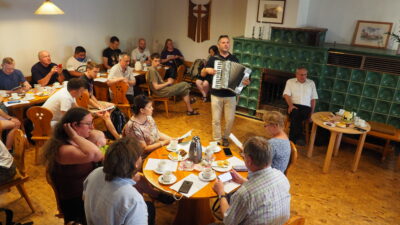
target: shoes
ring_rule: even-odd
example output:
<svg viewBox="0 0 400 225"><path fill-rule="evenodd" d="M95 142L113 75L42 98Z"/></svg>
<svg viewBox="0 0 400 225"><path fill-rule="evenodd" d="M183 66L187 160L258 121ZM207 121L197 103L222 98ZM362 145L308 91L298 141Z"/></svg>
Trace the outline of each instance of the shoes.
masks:
<svg viewBox="0 0 400 225"><path fill-rule="evenodd" d="M227 147L228 147L230 143L229 143L228 139L224 139L223 137L222 142L222 146Z"/></svg>
<svg viewBox="0 0 400 225"><path fill-rule="evenodd" d="M161 193L160 193L157 198L157 200L164 204L169 205L175 202L175 198L174 200L173 196L167 194Z"/></svg>
<svg viewBox="0 0 400 225"><path fill-rule="evenodd" d="M207 97L202 97L202 100L204 103L208 101Z"/></svg>
<svg viewBox="0 0 400 225"><path fill-rule="evenodd" d="M187 111L187 115L190 116L195 115L199 115L199 112L198 112L194 110L190 111Z"/></svg>
<svg viewBox="0 0 400 225"><path fill-rule="evenodd" d="M305 140L301 139L299 139L296 141L296 145L301 146L305 146L306 145Z"/></svg>

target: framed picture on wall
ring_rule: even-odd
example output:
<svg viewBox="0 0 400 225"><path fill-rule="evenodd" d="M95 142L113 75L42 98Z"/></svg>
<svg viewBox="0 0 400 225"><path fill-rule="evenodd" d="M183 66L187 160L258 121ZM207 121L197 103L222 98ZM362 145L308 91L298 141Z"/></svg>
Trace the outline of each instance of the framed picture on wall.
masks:
<svg viewBox="0 0 400 225"><path fill-rule="evenodd" d="M358 20L356 28L353 36L352 45L357 46L376 48L386 48L387 46L389 37L388 32L391 32L392 26L393 24L388 22L384 22L368 21Z"/></svg>
<svg viewBox="0 0 400 225"><path fill-rule="evenodd" d="M285 7L285 1L283 0L259 0L258 8L257 21L258 22L270 23L281 24L283 23Z"/></svg>

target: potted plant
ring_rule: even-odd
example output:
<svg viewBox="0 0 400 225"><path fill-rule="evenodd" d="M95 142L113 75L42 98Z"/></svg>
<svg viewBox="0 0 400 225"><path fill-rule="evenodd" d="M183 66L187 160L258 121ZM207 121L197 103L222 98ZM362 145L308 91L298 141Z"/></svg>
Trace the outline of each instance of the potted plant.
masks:
<svg viewBox="0 0 400 225"><path fill-rule="evenodd" d="M398 43L398 48L396 52L396 54L400 55L400 35L396 34L392 32L388 32L384 34L388 34L393 41Z"/></svg>

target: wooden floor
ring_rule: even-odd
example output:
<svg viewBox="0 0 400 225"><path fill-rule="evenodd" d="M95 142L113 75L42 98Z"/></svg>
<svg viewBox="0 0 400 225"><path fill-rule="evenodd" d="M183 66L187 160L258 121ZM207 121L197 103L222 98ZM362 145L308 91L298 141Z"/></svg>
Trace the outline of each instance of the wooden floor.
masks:
<svg viewBox="0 0 400 225"><path fill-rule="evenodd" d="M288 176L291 184L291 192L292 196L291 207L292 216L299 214L305 216L307 224L338 224L367 225L400 224L400 172L394 170L395 159L392 154L385 162L380 163L380 154L364 149L358 170L355 174L349 171L355 150L354 146L342 145L339 156L332 159L330 173L322 175L322 166L326 147L317 147L314 152L314 156L310 159L305 156L305 148L300 148L298 163ZM44 177L44 167L32 165L33 159L33 152L29 150L27 156L28 172L31 178L25 185L36 209L36 213L32 214L24 199L21 198L14 187L10 192L0 193L0 206L14 210L17 222L34 221L35 224L63 224L62 220L55 217L56 207L54 196ZM175 105L170 101L171 109L170 118L166 119L162 104L158 105L154 116L160 130L172 136L181 135L190 129L194 129L193 134L201 137L204 146L211 140L211 122L210 103L197 102L193 105L200 110L201 116L186 116L183 102L179 102ZM264 135L263 125L258 121L240 117L236 117L233 133L242 140L254 135ZM176 202L171 206L167 206L157 203L157 225L171 224L177 208ZM0 219L4 219L3 215L0 215ZM231 148L236 149L232 144Z"/></svg>

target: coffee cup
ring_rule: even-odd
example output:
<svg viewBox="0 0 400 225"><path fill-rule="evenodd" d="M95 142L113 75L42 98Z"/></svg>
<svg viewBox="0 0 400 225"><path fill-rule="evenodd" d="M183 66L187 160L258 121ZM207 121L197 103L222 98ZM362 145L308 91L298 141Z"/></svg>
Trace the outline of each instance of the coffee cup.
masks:
<svg viewBox="0 0 400 225"><path fill-rule="evenodd" d="M340 109L338 113L337 114L341 116L344 114L345 110L344 109Z"/></svg>
<svg viewBox="0 0 400 225"><path fill-rule="evenodd" d="M214 141L215 142L210 142L208 148L214 151L216 150L218 146L218 142Z"/></svg>
<svg viewBox="0 0 400 225"><path fill-rule="evenodd" d="M170 149L174 149L175 150L176 149L178 144L178 140L174 139L170 141L170 146L169 144Z"/></svg>
<svg viewBox="0 0 400 225"><path fill-rule="evenodd" d="M185 160L187 161L183 161L183 168L186 169L191 169L193 165L193 162L189 160Z"/></svg>
<svg viewBox="0 0 400 225"><path fill-rule="evenodd" d="M203 171L203 178L208 179L213 176L214 172L212 168L205 168Z"/></svg>
<svg viewBox="0 0 400 225"><path fill-rule="evenodd" d="M167 183L171 181L173 177L172 171L167 171L163 174L161 179L165 182L167 182Z"/></svg>
<svg viewBox="0 0 400 225"><path fill-rule="evenodd" d="M157 170L160 172L164 172L166 169L167 165L167 161L166 160L162 160L158 163Z"/></svg>

